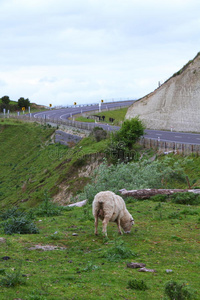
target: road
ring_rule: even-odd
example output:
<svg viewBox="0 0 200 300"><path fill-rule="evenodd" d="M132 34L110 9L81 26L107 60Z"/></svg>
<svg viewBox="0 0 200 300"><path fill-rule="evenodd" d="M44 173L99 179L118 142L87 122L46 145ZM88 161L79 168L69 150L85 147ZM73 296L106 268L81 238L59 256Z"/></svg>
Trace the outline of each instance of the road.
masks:
<svg viewBox="0 0 200 300"><path fill-rule="evenodd" d="M156 130L145 130L145 137L162 141L181 142L179 143L190 144L200 144L200 134L185 133L179 132L162 131ZM35 118L39 117L40 118L45 118L50 121L52 120L59 119L64 120L68 119L72 115L86 112L91 111L97 110L99 109L99 105L95 105L91 106L86 106L72 107L53 110L50 110L43 112L33 114ZM102 103L101 105L101 109L106 109L117 107L127 106L131 105L133 101L132 102L128 101L122 101L124 102ZM102 127L106 130L112 131L117 129L118 131L119 127L105 124L100 124L98 125Z"/></svg>

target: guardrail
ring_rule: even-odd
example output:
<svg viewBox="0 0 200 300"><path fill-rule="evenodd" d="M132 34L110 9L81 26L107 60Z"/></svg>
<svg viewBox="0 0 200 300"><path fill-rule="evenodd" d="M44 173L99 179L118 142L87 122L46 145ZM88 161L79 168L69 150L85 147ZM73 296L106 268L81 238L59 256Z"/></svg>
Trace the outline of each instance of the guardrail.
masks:
<svg viewBox="0 0 200 300"><path fill-rule="evenodd" d="M88 107L92 106L99 105L100 102L96 102L92 103L84 104L68 105L55 106L52 108L57 109L67 108L82 107ZM111 99L107 99L103 100L103 103L101 104L106 104L120 102L132 102L137 100L138 99L122 98L113 98Z"/></svg>
<svg viewBox="0 0 200 300"><path fill-rule="evenodd" d="M200 144L192 144L176 142L168 141L161 141L163 140L157 141L159 140L143 137L140 140L140 144L145 148L154 149L163 153L167 154L171 152L173 152L177 154L189 155L191 154L200 155Z"/></svg>
<svg viewBox="0 0 200 300"><path fill-rule="evenodd" d="M58 118L60 119L49 119L45 117L41 118L34 118L33 116L25 115L19 116L13 115L9 115L9 117L7 116L6 118L10 118L18 120L22 120L28 122L38 122L43 125L50 124L54 124L58 126L61 125L68 126L76 128L85 130L90 131L95 127L101 126L97 123L92 123L94 122L88 123L80 122L72 120L67 119L65 120Z"/></svg>

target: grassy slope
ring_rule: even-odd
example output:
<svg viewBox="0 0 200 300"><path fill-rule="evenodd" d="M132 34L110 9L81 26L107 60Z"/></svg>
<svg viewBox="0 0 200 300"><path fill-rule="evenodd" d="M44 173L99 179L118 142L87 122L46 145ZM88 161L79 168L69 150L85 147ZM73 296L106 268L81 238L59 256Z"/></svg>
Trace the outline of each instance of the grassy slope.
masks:
<svg viewBox="0 0 200 300"><path fill-rule="evenodd" d="M66 147L58 144L51 143L51 137L55 129L44 128L39 125L22 123L18 122L13 124L8 121L0 122L0 153L1 157L0 166L0 207L6 207L9 205L23 202L25 206L33 206L42 200L46 189L52 196L59 191L59 184L69 181L77 176L78 167L87 163L87 158L94 153L99 152L104 149L105 142L95 143L88 138L72 149ZM84 184L88 178L82 178ZM83 186L79 185L78 188L80 191Z"/></svg>
<svg viewBox="0 0 200 300"><path fill-rule="evenodd" d="M128 108L120 108L122 109L106 111L97 114L95 115L101 116L105 116L104 124L105 123L107 123L111 124L111 121L110 123L109 118L113 118L115 119L113 123L112 124L116 125L120 125L122 121L124 121L125 116ZM75 115L75 119L78 121L85 122L94 122L94 120L92 119L88 119L79 115L76 117ZM104 122L102 121L101 121L102 123ZM91 114L92 116L92 113Z"/></svg>
<svg viewBox="0 0 200 300"><path fill-rule="evenodd" d="M15 234L11 236L5 235L0 225L0 237L4 237L7 241L0 246L0 257L9 256L9 260L0 259L0 281L3 277L4 270L12 275L16 273L17 267L21 264L21 273L26 280L26 284L11 288L1 287L0 296L2 300L12 300L16 298L27 300L36 299L42 300L83 299L146 299L150 300L163 299L165 283L172 279L176 281L185 281L190 287L199 291L199 274L200 262L199 258L200 244L199 234L200 222L200 206L193 207L168 203L161 204L148 201L137 201L126 204L135 219L135 225L130 235L124 235L120 238L116 235L117 229L116 224L109 224L108 229L109 240L105 240L101 234L97 237L93 234L94 228L91 207L77 208L63 212L62 216L37 218L36 223L40 230L40 234L32 235L21 235ZM88 137L73 149L69 149L59 145L50 144L50 138L54 130L40 127L42 126L19 123L7 125L2 121L0 128L0 149L1 153L0 178L1 207L25 199L30 199L22 205L31 206L42 200L45 190L51 191L52 188L56 188L59 182L69 183L69 174L72 174L71 181L76 175L77 168L85 164L90 154L98 153L104 149L106 141L95 143ZM102 257L102 253L106 253L113 246L118 239L126 243L126 248L138 255L114 262ZM197 184L200 173L200 157L193 162L187 162L186 170L192 183ZM128 280L136 278L144 280L149 288L146 292L127 289ZM157 273L143 273L136 270L126 268L126 263L132 261L145 263L147 268L156 269ZM61 246L67 248L63 250L46 251L38 250L31 251L27 248L37 244ZM167 274L165 269L172 269L172 273ZM75 232L79 236L72 236ZM199 293L196 299L200 298Z"/></svg>

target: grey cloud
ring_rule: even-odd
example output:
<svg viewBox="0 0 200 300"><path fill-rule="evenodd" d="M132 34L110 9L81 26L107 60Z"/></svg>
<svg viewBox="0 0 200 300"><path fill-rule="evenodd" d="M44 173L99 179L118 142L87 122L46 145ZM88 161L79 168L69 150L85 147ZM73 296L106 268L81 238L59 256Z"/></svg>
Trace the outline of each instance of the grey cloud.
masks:
<svg viewBox="0 0 200 300"><path fill-rule="evenodd" d="M199 34L198 30L200 21L199 13L200 3L195 0L177 0L162 2L155 0L146 1L142 0L101 0L89 1L75 0L71 1L61 0L17 0L4 0L0 2L1 16L0 24L1 28L0 35L1 40L0 55L1 77L6 76L6 84L10 93L24 94L35 102L54 100L58 102L67 101L73 102L73 97L78 98L82 101L105 97L110 98L116 97L141 96L157 87L158 80L165 80L180 68L199 51Z"/></svg>

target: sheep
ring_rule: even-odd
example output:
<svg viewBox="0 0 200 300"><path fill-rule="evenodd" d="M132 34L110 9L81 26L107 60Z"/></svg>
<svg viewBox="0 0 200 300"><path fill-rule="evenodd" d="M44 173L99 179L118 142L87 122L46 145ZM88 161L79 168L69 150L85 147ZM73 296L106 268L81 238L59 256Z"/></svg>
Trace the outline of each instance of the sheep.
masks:
<svg viewBox="0 0 200 300"><path fill-rule="evenodd" d="M92 209L93 215L95 219L95 233L97 236L98 232L97 228L98 226L98 218L100 218L103 222L103 231L102 229L103 234L107 237L107 226L108 222L116 222L118 227L118 231L120 235L121 233L122 235L121 226L125 233L130 233L131 228L134 223L134 219L133 218L126 208L125 202L124 201L121 197L110 191L102 191L97 194L94 198L92 205Z"/></svg>

